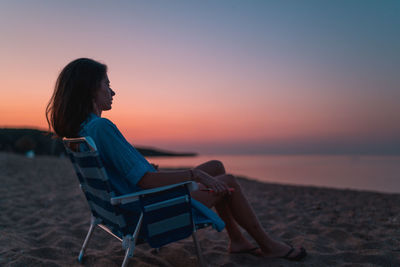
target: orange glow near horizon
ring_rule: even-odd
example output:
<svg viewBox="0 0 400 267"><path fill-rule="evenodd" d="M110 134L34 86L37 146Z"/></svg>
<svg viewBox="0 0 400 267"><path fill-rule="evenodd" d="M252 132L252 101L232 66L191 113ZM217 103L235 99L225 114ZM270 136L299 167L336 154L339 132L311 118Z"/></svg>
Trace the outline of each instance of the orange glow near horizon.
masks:
<svg viewBox="0 0 400 267"><path fill-rule="evenodd" d="M323 108L318 109L319 103L313 103L311 98L297 101L293 98L282 95L278 92L287 91L287 88L278 88L279 83L271 84L275 90L268 89L268 94L262 91L255 99L239 99L243 96L226 95L227 102L222 101L224 96L222 92L213 90L203 91L199 89L210 81L196 83L195 89L187 92L183 89L177 92L175 87L161 83L151 82L134 84L128 79L120 81L111 76L110 77L112 85L117 94L114 98L113 110L103 113L103 117L108 118L114 122L129 141L135 144L151 146L181 143L208 143L257 142L283 143L287 141L305 138L330 138L337 139L374 136L386 137L380 129L392 127L388 132L395 132L399 130L397 125L390 123L398 116L389 109L383 116L378 114L367 105L358 107L343 103L341 111L335 107L340 103L333 98L325 104ZM6 86L11 89L3 92L4 103L0 106L1 120L0 127L30 127L46 130L45 108L51 96L53 85L48 81L54 81L56 77L49 77L45 80L35 80L31 77L25 75L26 79L13 84L9 82ZM146 86L154 89L143 92L137 89ZM8 76L9 81L18 81L19 77ZM275 101L279 99L289 101L287 105ZM132 101L132 99L148 99L145 101ZM135 88L128 91L124 88ZM115 72L111 66L111 73ZM236 85L232 84L231 89ZM25 90L20 88L30 88ZM165 92L175 92L170 94Z"/></svg>

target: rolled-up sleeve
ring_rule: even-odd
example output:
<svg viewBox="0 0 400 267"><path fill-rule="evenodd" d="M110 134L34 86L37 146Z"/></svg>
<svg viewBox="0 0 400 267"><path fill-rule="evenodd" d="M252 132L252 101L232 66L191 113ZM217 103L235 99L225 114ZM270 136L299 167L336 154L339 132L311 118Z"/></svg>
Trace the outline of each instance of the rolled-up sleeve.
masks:
<svg viewBox="0 0 400 267"><path fill-rule="evenodd" d="M124 177L128 180L130 184L136 185L139 181L146 173L155 171L154 167L130 144L126 140L115 125L109 120L104 118L100 118L92 122L90 126L90 134L97 146L100 155L106 168L112 172L117 174L122 177Z"/></svg>

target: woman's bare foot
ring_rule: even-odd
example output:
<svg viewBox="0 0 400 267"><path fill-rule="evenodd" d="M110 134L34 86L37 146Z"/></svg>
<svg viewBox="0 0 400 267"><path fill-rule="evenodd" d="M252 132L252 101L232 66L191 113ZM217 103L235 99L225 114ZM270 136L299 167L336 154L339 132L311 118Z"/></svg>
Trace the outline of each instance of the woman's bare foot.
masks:
<svg viewBox="0 0 400 267"><path fill-rule="evenodd" d="M233 254L244 253L248 253L257 256L263 256L263 253L260 248L250 243L247 239L243 239L242 241L231 241L228 247L228 252Z"/></svg>
<svg viewBox="0 0 400 267"><path fill-rule="evenodd" d="M299 260L305 257L306 253L305 249L301 247L295 248L285 243L276 241L273 241L269 248L263 249L262 250L263 256L267 258L284 258L290 260Z"/></svg>

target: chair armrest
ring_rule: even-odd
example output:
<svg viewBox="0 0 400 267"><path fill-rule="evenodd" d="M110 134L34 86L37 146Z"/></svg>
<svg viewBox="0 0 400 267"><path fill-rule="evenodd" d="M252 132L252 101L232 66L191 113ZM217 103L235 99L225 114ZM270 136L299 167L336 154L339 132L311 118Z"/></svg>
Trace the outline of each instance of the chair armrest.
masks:
<svg viewBox="0 0 400 267"><path fill-rule="evenodd" d="M133 193L111 198L111 204L113 205L130 203L138 199L140 195L144 195L161 192L167 190L180 186L184 185L188 186L189 191L194 191L198 190L198 186L196 182L190 181L186 181L188 182L184 182L165 186L149 189L138 191Z"/></svg>

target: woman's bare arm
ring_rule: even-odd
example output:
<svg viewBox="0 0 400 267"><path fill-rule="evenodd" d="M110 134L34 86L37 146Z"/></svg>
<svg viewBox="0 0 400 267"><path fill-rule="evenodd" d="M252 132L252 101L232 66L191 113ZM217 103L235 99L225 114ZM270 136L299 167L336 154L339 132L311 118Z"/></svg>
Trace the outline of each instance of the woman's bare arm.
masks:
<svg viewBox="0 0 400 267"><path fill-rule="evenodd" d="M227 185L223 182L218 180L199 169L194 168L194 169L185 170L177 171L167 171L151 172L147 172L141 179L138 183L139 186L143 188L151 188L163 186L182 182L189 181L195 181L203 184L207 187L213 190L218 193L230 193Z"/></svg>
<svg viewBox="0 0 400 267"><path fill-rule="evenodd" d="M165 171L151 172L147 172L141 179L138 183L139 186L143 188L151 188L163 186L182 182L193 180L196 180L192 176L192 171L190 170L184 170L180 171Z"/></svg>

